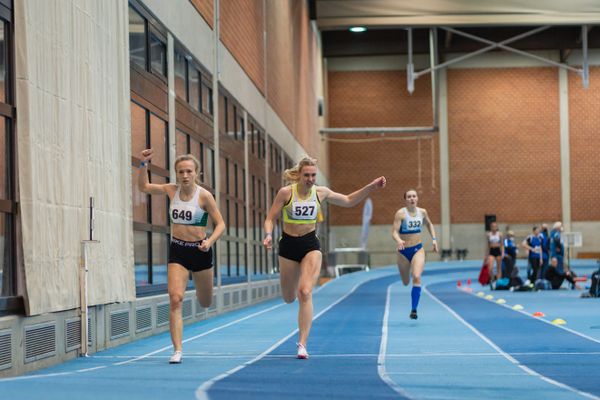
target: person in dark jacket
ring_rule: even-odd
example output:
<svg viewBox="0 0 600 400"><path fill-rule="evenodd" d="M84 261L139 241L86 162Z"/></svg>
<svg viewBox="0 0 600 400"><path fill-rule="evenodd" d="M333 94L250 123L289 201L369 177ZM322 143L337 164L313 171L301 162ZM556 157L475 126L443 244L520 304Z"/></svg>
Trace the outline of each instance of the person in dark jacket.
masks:
<svg viewBox="0 0 600 400"><path fill-rule="evenodd" d="M547 270L544 277L551 283L552 289L559 289L564 281L567 280L571 285L571 289L576 288L576 284L574 280L574 274L569 270L567 264L564 265L565 271L566 272L562 273L558 270L558 259L555 257L553 257Z"/></svg>
<svg viewBox="0 0 600 400"><path fill-rule="evenodd" d="M540 230L538 226L534 226L530 235L522 242L522 246L529 251L529 256L528 256L530 268L528 270L528 280L532 283L541 278L542 252L542 243L540 239Z"/></svg>

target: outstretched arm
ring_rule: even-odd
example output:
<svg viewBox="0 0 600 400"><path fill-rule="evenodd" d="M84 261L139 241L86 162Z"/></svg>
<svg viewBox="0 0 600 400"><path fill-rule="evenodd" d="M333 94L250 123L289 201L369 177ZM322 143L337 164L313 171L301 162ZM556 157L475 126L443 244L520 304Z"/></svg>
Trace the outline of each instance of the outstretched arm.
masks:
<svg viewBox="0 0 600 400"><path fill-rule="evenodd" d="M287 186L280 189L277 194L269 211L264 222L264 226L265 236L263 243L266 249L271 249L273 240L272 238L273 226L273 221L281 211L286 202L288 201L291 196L291 186Z"/></svg>
<svg viewBox="0 0 600 400"><path fill-rule="evenodd" d="M438 250L438 245L436 236L434 226L429 217L427 212L424 208L423 210L424 220L428 230L430 233L432 238L433 250L437 253L439 249Z"/></svg>
<svg viewBox="0 0 600 400"><path fill-rule="evenodd" d="M367 185L356 191L348 195L337 193L326 187L319 187L320 191L321 199L329 201L332 204L344 207L352 207L358 204L368 196L374 190L385 187L386 183L386 178L383 176L377 178Z"/></svg>

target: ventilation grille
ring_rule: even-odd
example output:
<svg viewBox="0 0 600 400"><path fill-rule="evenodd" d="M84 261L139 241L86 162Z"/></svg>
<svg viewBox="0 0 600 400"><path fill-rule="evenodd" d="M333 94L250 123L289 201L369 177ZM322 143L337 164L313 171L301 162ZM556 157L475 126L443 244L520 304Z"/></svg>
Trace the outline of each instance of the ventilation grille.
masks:
<svg viewBox="0 0 600 400"><path fill-rule="evenodd" d="M275 295L277 294L277 290L278 286L276 285L274 285L272 286L271 295Z"/></svg>
<svg viewBox="0 0 600 400"><path fill-rule="evenodd" d="M215 312L217 309L217 297L216 293L213 297L211 305L208 310L210 312Z"/></svg>
<svg viewBox="0 0 600 400"><path fill-rule="evenodd" d="M196 299L196 316L199 316L205 313L206 312L206 308L204 308Z"/></svg>
<svg viewBox="0 0 600 400"><path fill-rule="evenodd" d="M239 291L235 291L233 294L233 304L235 305L239 304L240 300L240 295Z"/></svg>
<svg viewBox="0 0 600 400"><path fill-rule="evenodd" d="M95 335L93 333L93 328L92 321L91 317L88 317L88 345L90 348L93 344L93 337L95 337Z"/></svg>
<svg viewBox="0 0 600 400"><path fill-rule="evenodd" d="M223 306L226 307L230 306L231 300L231 293L228 292L223 294Z"/></svg>
<svg viewBox="0 0 600 400"><path fill-rule="evenodd" d="M54 321L49 323L34 325L25 327L25 363L27 363L41 359L53 356L56 354L56 326Z"/></svg>
<svg viewBox="0 0 600 400"><path fill-rule="evenodd" d="M248 299L248 291L246 290L242 290L241 295L241 299L243 303L246 303Z"/></svg>
<svg viewBox="0 0 600 400"><path fill-rule="evenodd" d="M256 288L252 288L252 300L255 300L257 297L257 290Z"/></svg>
<svg viewBox="0 0 600 400"><path fill-rule="evenodd" d="M114 340L121 337L129 335L129 310L123 310L111 312L110 317L110 339Z"/></svg>
<svg viewBox="0 0 600 400"><path fill-rule="evenodd" d="M68 352L77 349L81 347L81 318L74 318L65 320L65 350ZM88 324L88 330L89 328L89 322Z"/></svg>
<svg viewBox="0 0 600 400"><path fill-rule="evenodd" d="M142 332L148 330L152 328L152 313L151 306L143 306L145 307L136 308L136 333Z"/></svg>
<svg viewBox="0 0 600 400"><path fill-rule="evenodd" d="M12 349L11 342L12 336L11 331L0 331L0 371L7 368L11 368L12 364Z"/></svg>
<svg viewBox="0 0 600 400"><path fill-rule="evenodd" d="M188 319L192 317L192 301L191 297L183 300L182 305L182 319Z"/></svg>
<svg viewBox="0 0 600 400"><path fill-rule="evenodd" d="M261 298L263 297L263 287L259 287L258 290L258 297Z"/></svg>
<svg viewBox="0 0 600 400"><path fill-rule="evenodd" d="M163 303L161 303L157 304L156 308L157 318L157 326L161 326L165 325L169 323L169 313L170 309L168 301Z"/></svg>

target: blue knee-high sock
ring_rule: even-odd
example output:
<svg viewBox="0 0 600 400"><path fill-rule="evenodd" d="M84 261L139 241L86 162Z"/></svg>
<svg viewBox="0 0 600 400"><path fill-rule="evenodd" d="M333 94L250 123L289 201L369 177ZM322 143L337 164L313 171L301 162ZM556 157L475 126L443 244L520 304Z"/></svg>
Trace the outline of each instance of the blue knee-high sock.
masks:
<svg viewBox="0 0 600 400"><path fill-rule="evenodd" d="M413 310L417 310L417 307L419 302L421 291L421 287L419 286L413 286L411 291L412 309Z"/></svg>

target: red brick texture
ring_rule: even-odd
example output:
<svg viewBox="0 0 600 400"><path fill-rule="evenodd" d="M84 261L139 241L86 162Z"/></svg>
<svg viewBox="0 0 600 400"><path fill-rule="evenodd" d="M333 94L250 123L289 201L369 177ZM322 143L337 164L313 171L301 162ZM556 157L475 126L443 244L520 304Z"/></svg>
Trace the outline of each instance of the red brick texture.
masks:
<svg viewBox="0 0 600 400"><path fill-rule="evenodd" d="M307 2L303 1L293 1L293 24L294 62L290 63L294 69L293 74L294 78L296 98L295 111L295 122L293 130L296 138L311 155L317 154L320 143L320 137L318 131L317 99L318 95L317 67L320 60L320 54L318 50L316 39L311 27L308 13Z"/></svg>
<svg viewBox="0 0 600 400"><path fill-rule="evenodd" d="M267 98L269 103L289 129L293 132L294 122L294 106L295 102L294 67L296 60L294 60L293 35L293 26L291 22L293 18L293 5L290 1L272 0L267 0L267 55Z"/></svg>
<svg viewBox="0 0 600 400"><path fill-rule="evenodd" d="M498 221L510 223L531 223L560 219L561 213L559 110L558 71L553 68L514 68L510 69L476 69L448 71L448 103L451 219L451 223L483 223L485 214L496 214Z"/></svg>
<svg viewBox="0 0 600 400"><path fill-rule="evenodd" d="M590 68L590 84L588 89L583 89L582 80L579 76L569 73L569 110L570 122L569 127L570 135L571 212L573 221L600 221L600 157L599 153L600 145L600 67Z"/></svg>
<svg viewBox="0 0 600 400"><path fill-rule="evenodd" d="M329 148L330 176L331 188L338 192L348 194L381 175L386 175L388 187L372 194L374 209L372 223L391 225L396 210L404 206L403 193L409 189L416 188L420 196L419 205L427 209L433 222L440 223L439 164L439 143L437 135L426 135L417 140L414 135L389 135L384 139L371 136L349 134L345 135L333 135ZM411 97L406 90L406 74L402 71L378 71L338 72L330 71L327 76L330 127L383 127L406 126L432 126L431 85L427 76L416 81L416 89ZM362 207L350 208L330 207L330 224L335 225L361 225ZM352 139L363 138L377 141L339 143L335 139Z"/></svg>
<svg viewBox="0 0 600 400"><path fill-rule="evenodd" d="M264 93L264 66L263 29L264 9L262 0L228 0L220 2L221 24L220 28L221 40L225 46L232 54L261 93Z"/></svg>
<svg viewBox="0 0 600 400"><path fill-rule="evenodd" d="M261 93L266 94L267 101L293 135L309 154L318 154L320 142L318 131L317 100L318 93L317 70L320 60L316 37L312 30L309 18L307 2L294 0L268 0L264 3L260 0L221 0L220 5L220 29L221 41L230 52ZM194 6L206 21L212 26L213 10L213 2L206 0L191 0ZM266 55L264 49L264 33L266 29ZM231 92L235 93L234 88L228 88ZM266 83L264 72L266 63Z"/></svg>
<svg viewBox="0 0 600 400"><path fill-rule="evenodd" d="M214 9L213 4L213 0L190 0L192 4L207 23L211 28L213 27Z"/></svg>
<svg viewBox="0 0 600 400"><path fill-rule="evenodd" d="M448 71L448 108L451 223L483 223L485 214L495 214L499 221L506 223L533 223L562 219L560 175L560 136L558 72L555 68L514 68L510 69L457 69ZM389 224L396 209L402 205L402 192L410 186L419 189L420 205L428 209L435 224L439 222L439 142L435 134L433 159L428 140L422 139L420 152L416 141L380 141L373 143L330 143L329 157L331 186L336 191L348 193L380 174L387 175L389 188L373 195L375 205L374 224ZM405 89L405 73L401 71L373 71L343 72L329 71L328 76L328 97L330 127L400 126L431 125L430 82L419 79L414 95L408 96ZM600 159L596 154L600 144L600 115L597 111L600 103L600 68L591 68L590 89L583 89L580 77L569 75L569 95L572 217L574 221L600 220L600 207L595 206L600 195ZM335 225L360 224L360 210L332 208L330 222Z"/></svg>

